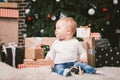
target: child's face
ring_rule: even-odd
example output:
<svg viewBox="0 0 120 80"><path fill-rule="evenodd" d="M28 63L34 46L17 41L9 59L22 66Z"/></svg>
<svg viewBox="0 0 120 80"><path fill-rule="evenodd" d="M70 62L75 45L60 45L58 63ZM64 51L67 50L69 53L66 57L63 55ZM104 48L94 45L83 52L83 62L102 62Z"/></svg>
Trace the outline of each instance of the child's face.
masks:
<svg viewBox="0 0 120 80"><path fill-rule="evenodd" d="M64 26L59 24L56 24L56 27L55 34L57 38L62 40L66 38L67 27Z"/></svg>
<svg viewBox="0 0 120 80"><path fill-rule="evenodd" d="M55 34L58 39L63 40L68 39L66 40L70 39L72 39L70 38L74 36L73 35L76 29L77 25L75 21L73 20L75 19L69 18L63 18L59 20L58 20L56 24L56 27Z"/></svg>

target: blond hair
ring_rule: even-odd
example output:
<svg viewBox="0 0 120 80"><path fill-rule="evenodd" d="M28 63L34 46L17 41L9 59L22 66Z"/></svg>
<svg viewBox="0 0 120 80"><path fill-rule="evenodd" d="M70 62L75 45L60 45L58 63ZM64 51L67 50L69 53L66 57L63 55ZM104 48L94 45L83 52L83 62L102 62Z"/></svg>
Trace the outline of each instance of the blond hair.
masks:
<svg viewBox="0 0 120 80"><path fill-rule="evenodd" d="M72 33L74 34L76 32L77 24L75 20L71 17L67 17L65 18L61 18L57 21L56 26L62 26L66 27L71 30Z"/></svg>

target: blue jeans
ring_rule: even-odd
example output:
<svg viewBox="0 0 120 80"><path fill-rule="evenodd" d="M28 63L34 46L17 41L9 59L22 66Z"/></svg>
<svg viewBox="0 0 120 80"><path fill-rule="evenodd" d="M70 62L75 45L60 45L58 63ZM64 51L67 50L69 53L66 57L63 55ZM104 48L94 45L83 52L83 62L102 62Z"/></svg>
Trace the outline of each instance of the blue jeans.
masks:
<svg viewBox="0 0 120 80"><path fill-rule="evenodd" d="M64 70L70 67L75 65L80 67L81 69L85 71L85 73L95 73L96 71L92 66L87 63L73 62L69 62L67 63L55 64L54 68L54 72L58 73L59 75L63 75Z"/></svg>

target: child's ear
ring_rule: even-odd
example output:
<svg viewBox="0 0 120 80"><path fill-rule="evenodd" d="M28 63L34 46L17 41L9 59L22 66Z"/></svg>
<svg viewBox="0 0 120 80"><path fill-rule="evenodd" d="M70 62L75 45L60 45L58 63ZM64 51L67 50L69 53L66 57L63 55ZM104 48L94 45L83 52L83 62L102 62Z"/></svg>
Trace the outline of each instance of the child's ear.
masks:
<svg viewBox="0 0 120 80"><path fill-rule="evenodd" d="M67 34L71 34L71 30L67 30Z"/></svg>

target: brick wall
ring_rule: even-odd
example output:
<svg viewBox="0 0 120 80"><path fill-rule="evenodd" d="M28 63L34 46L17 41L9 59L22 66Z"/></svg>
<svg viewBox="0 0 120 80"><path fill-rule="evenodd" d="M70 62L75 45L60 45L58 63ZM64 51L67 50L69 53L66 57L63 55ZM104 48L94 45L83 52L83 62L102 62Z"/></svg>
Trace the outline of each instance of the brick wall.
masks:
<svg viewBox="0 0 120 80"><path fill-rule="evenodd" d="M23 26L25 22L25 11L27 7L28 1L29 0L8 0L8 2L14 2L18 4L19 14L19 20L18 18L19 22L19 40L18 38L19 42L18 40L18 45L24 45L24 39L22 35L22 31L25 31L25 28Z"/></svg>

